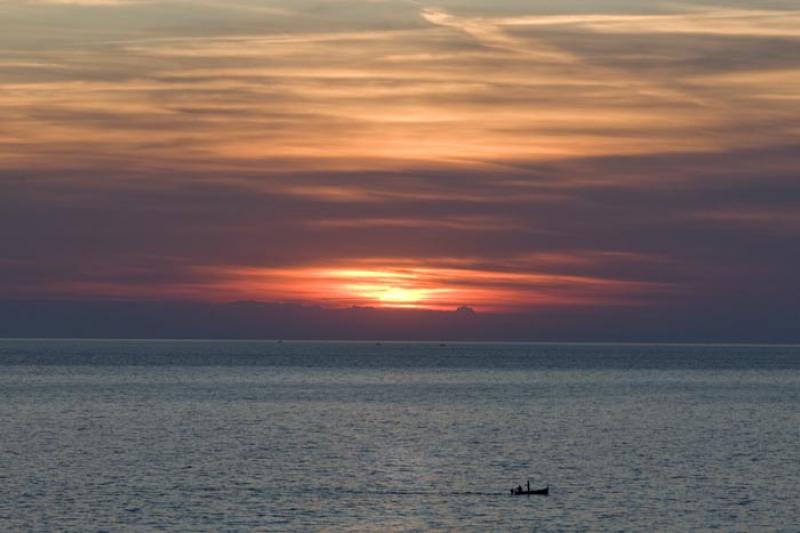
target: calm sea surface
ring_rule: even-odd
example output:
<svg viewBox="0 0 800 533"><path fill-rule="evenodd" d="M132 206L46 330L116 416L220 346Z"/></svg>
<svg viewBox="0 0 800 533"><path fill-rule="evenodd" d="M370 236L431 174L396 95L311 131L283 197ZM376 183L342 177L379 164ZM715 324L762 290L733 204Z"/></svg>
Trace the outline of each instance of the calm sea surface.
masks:
<svg viewBox="0 0 800 533"><path fill-rule="evenodd" d="M151 531L260 531L513 530L800 531L800 347L612 345L469 344L121 341L5 341L0 341L0 531ZM550 486L551 496L510 497L508 489L530 478L534 487Z"/></svg>

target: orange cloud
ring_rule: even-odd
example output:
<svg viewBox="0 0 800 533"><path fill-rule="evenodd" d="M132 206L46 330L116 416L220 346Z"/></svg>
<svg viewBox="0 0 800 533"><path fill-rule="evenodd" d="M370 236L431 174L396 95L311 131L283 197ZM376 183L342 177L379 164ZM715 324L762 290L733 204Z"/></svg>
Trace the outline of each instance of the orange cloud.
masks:
<svg viewBox="0 0 800 533"><path fill-rule="evenodd" d="M234 266L195 267L187 282L148 283L103 281L59 282L43 288L50 293L63 296L101 296L106 298L175 299L222 301L254 300L320 304L327 307L369 306L451 310L464 304L485 312L496 312L557 306L625 305L674 290L673 285L586 275L569 275L553 273L559 266L603 260L601 255L546 254L541 256L522 256L502 267L483 265L479 260L458 258L429 261L404 258L373 258L338 262L325 266L304 266L277 268ZM542 271L533 270L538 262Z"/></svg>
<svg viewBox="0 0 800 533"><path fill-rule="evenodd" d="M626 34L682 32L704 34L797 36L796 11L705 10L658 15L609 15L605 14L471 18L430 8L414 13L418 25L394 31L383 28L329 32L294 29L288 14L285 31L205 37L147 36L84 49L71 47L7 56L0 65L2 76L0 142L10 148L0 155L0 167L52 168L151 164L197 169L226 168L313 170L344 169L404 169L418 164L473 168L499 162L539 161L594 156L713 151L774 143L785 136L792 126L780 127L774 116L788 115L796 71L787 67L768 77L756 71L730 74L691 69L675 73L675 57L643 57L641 64L614 68L612 60L630 61L630 49L624 42ZM620 35L619 48L607 51L604 65L548 38L548 34L522 35L523 30L545 26L550 31L581 32L586 40L602 33ZM759 96L759 108L741 114L741 100ZM44 145L51 157L41 157ZM147 3L132 5L146 11Z"/></svg>
<svg viewBox="0 0 800 533"><path fill-rule="evenodd" d="M209 284L215 294L228 294L239 298L310 302L322 302L334 306L416 307L434 309L451 309L461 305L470 305L486 311L498 311L522 308L562 305L623 304L656 293L671 290L670 286L656 283L586 276L529 271L534 266L522 257L527 270L509 270L490 269L465 260L438 260L429 264L424 261L385 258L381 259L367 259L324 267L313 266L292 268L216 267L206 270L217 279ZM561 257L559 261L580 261L586 259Z"/></svg>

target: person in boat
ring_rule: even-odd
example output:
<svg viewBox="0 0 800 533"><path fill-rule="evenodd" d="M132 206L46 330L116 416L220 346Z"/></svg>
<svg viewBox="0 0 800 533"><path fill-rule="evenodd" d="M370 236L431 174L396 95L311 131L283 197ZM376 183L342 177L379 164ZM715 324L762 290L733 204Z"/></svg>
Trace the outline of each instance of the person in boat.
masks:
<svg viewBox="0 0 800 533"><path fill-rule="evenodd" d="M517 489L516 487L516 494L522 494L523 490L521 485L518 485Z"/></svg>

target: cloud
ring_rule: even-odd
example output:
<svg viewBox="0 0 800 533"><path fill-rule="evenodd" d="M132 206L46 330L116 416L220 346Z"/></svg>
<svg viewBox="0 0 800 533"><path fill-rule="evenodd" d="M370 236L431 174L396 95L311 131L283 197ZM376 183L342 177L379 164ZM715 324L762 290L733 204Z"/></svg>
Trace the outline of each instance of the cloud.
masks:
<svg viewBox="0 0 800 533"><path fill-rule="evenodd" d="M572 26L602 33L652 34L661 33L772 37L800 37L800 12L795 10L721 9L705 8L682 13L646 15L604 15L599 14L577 15L523 16L493 19L492 23L498 26Z"/></svg>
<svg viewBox="0 0 800 533"><path fill-rule="evenodd" d="M755 70L736 78L728 72L704 73L699 63L684 73L674 66L689 45L671 49L667 58L643 50L641 60L631 63L627 41L603 42L603 58L590 54L598 34L586 25L625 21L640 24L717 16L746 23L740 12L701 11L669 15L567 15L527 17L464 17L428 7L421 12L428 24L391 29L379 26L343 31L292 31L182 37L145 36L106 43L103 47L67 48L25 53L1 68L11 73L0 101L5 120L0 133L9 149L0 164L8 169L19 165L84 167L114 160L122 167L146 159L154 164L235 169L278 168L400 170L426 164L464 168L592 156L724 150L744 146L769 146L791 134L790 112L792 83L776 78L776 89L767 94L763 73ZM569 32L521 35L518 28L571 26ZM769 99L768 105L742 111L742 102L752 98ZM569 44L577 30L589 44L584 47ZM303 195L315 189L286 186L284 190ZM44 146L56 157L42 158L39 150ZM668 70L657 70L659 60L670 66ZM26 63L37 69L19 70Z"/></svg>
<svg viewBox="0 0 800 533"><path fill-rule="evenodd" d="M564 51L546 45L540 42L524 41L506 34L499 25L489 19L457 17L439 9L431 8L424 8L420 15L427 21L436 25L457 29L473 37L483 45L509 51L543 61L562 63L570 63L575 61L574 57Z"/></svg>
<svg viewBox="0 0 800 533"><path fill-rule="evenodd" d="M66 6L87 6L91 7L98 6L115 6L148 3L156 0L29 0L28 3L37 4L63 5Z"/></svg>

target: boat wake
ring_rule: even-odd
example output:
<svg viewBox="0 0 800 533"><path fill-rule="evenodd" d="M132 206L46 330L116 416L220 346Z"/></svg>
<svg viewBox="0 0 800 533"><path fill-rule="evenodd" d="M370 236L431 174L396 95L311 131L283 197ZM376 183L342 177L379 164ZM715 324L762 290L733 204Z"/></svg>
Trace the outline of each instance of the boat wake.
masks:
<svg viewBox="0 0 800 533"><path fill-rule="evenodd" d="M509 493L503 492L469 491L435 491L413 490L348 490L335 491L341 494L348 494L362 496L440 496L444 497L451 496L504 496Z"/></svg>

